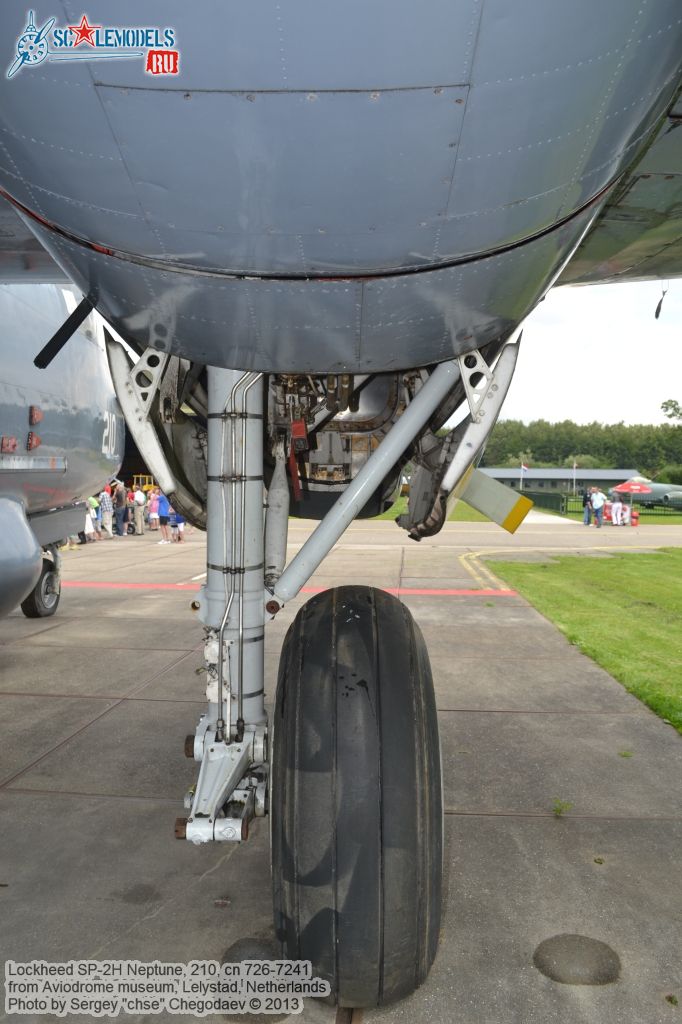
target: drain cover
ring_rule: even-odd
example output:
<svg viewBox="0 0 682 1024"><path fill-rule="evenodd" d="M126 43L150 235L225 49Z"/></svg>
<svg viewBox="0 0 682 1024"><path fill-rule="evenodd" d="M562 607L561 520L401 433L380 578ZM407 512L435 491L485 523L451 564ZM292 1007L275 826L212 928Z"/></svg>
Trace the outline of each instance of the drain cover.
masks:
<svg viewBox="0 0 682 1024"><path fill-rule="evenodd" d="M539 944L534 953L533 963L545 976L559 983L577 985L605 985L617 981L620 974L621 964L617 953L605 943L580 934L562 934L551 937Z"/></svg>

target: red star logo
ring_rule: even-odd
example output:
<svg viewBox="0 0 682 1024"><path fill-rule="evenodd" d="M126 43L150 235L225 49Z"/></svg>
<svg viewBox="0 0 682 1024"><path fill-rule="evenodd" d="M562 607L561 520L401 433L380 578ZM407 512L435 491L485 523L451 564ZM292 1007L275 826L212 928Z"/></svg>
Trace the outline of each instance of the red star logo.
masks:
<svg viewBox="0 0 682 1024"><path fill-rule="evenodd" d="M83 14L81 20L80 25L76 26L72 25L68 26L76 37L73 42L73 47L77 47L84 42L94 47L93 34L95 30L103 27L98 25L93 26L88 23L87 15Z"/></svg>

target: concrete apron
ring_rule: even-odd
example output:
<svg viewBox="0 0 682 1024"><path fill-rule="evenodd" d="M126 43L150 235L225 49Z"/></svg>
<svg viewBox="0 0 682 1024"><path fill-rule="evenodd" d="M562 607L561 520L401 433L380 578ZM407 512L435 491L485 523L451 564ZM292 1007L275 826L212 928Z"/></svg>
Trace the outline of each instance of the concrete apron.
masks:
<svg viewBox="0 0 682 1024"><path fill-rule="evenodd" d="M446 894L440 951L427 983L411 998L396 1006L363 1013L362 1020L542 1024L669 1021L674 1010L664 997L680 992L678 924L682 901L676 879L682 833L682 748L678 735L563 639L556 630L521 599L472 574L459 555L508 543L498 530L474 523L474 541L456 524L430 543L407 544L393 524L357 524L311 582L311 587L356 580L418 593L401 593L424 632L432 659L440 717L446 808ZM192 580L204 567L203 538L195 532L184 545L156 547L154 535L85 547L65 558L67 583L100 582L100 587L66 587L57 617L39 622L14 615L0 624L0 811L3 845L1 902L3 958L59 960L88 957L172 961L273 954L267 822L257 822L246 845L194 848L173 838L173 822L196 767L182 757L182 744L202 706L201 629L189 612ZM577 543L603 543L608 531L570 531L539 526L518 536L521 548ZM305 594L286 608L267 631L266 683L272 700L279 644ZM310 1002L297 1020L315 1024L336 1019L331 1008ZM557 799L573 806L557 819L552 808ZM668 527L657 543L676 543ZM149 582L148 589L107 585ZM306 534L299 523L292 544Z"/></svg>

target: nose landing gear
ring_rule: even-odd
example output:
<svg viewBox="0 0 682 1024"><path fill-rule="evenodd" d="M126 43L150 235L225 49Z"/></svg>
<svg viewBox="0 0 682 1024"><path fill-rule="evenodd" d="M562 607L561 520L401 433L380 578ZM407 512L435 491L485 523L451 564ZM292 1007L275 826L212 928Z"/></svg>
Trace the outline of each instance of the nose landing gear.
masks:
<svg viewBox="0 0 682 1024"><path fill-rule="evenodd" d="M201 763L197 786L187 795L188 818L177 821L176 836L196 843L247 839L249 820L270 810L275 928L285 956L310 961L315 975L329 981L333 998L342 1007L377 1006L409 995L425 980L436 954L440 923L442 860L442 795L437 716L428 656L421 632L404 604L381 590L351 585L323 592L303 606L287 634L281 658L274 719L268 736L263 701L263 635L265 623L298 593L347 526L454 387L460 374L454 360L437 368L286 569L284 564L288 511L285 482L272 473L266 523L263 516L264 383L259 375L208 367L207 581L196 606L206 630L207 711L186 751ZM275 446L275 462L283 465L283 448Z"/></svg>

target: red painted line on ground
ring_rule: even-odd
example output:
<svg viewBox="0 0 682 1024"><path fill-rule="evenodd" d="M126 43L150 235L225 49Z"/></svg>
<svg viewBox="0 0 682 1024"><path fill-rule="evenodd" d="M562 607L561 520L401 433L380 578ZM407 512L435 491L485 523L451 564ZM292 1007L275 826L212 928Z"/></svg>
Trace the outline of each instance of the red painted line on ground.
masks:
<svg viewBox="0 0 682 1024"><path fill-rule="evenodd" d="M71 580L62 582L62 588L100 589L147 590L197 591L201 588L199 584L145 583L132 582L128 583L100 581L76 581ZM470 596L503 597L519 596L516 591L508 589L425 588L393 588L387 587L382 589L397 596ZM303 587L301 593L307 594L317 594L331 588L326 587Z"/></svg>
<svg viewBox="0 0 682 1024"><path fill-rule="evenodd" d="M199 589L199 584L146 583L126 582L92 581L67 581L63 580L61 586L65 588L102 589L147 590L188 590L195 591Z"/></svg>

